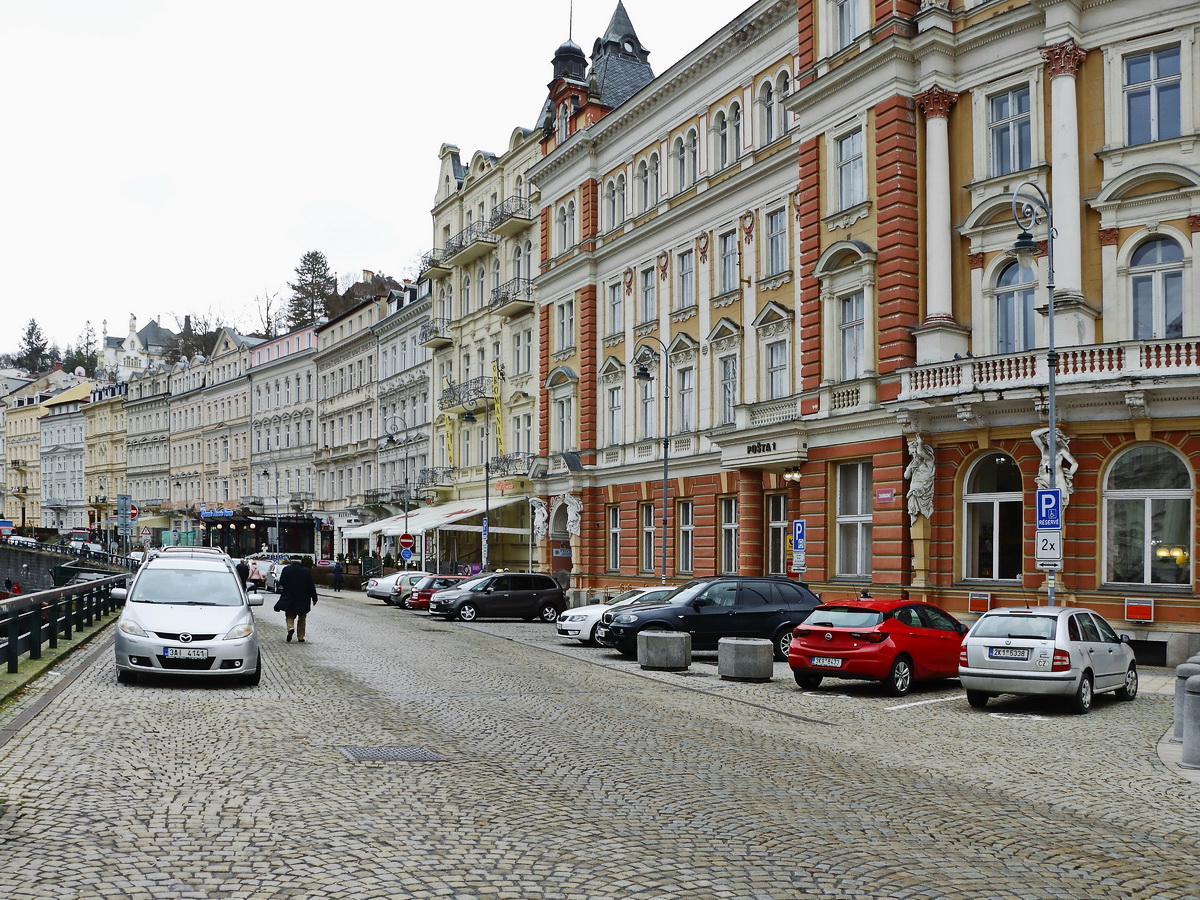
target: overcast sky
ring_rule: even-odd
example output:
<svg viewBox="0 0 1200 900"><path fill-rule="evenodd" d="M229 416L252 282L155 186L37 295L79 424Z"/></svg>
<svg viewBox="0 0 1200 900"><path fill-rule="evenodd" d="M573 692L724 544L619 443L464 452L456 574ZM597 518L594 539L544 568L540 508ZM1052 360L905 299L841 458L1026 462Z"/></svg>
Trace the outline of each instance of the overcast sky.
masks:
<svg viewBox="0 0 1200 900"><path fill-rule="evenodd" d="M503 151L514 126L534 127L545 95L554 50L568 37L570 0L457 0L444 6L398 0L214 0L201 4L168 0L4 0L0 4L0 78L5 86L4 186L0 196L0 352L14 352L31 316L60 347L75 343L86 323L124 337L131 313L175 330L185 312L212 313L250 331L259 327L255 298L276 293L284 299L302 253L320 249L338 274L371 269L398 277L414 273L419 254L433 245L430 215L442 142L455 143L466 161L475 150ZM673 0L626 0L626 9L658 75L746 8L750 0L681 5ZM589 54L616 8L616 0L574 0L573 38Z"/></svg>

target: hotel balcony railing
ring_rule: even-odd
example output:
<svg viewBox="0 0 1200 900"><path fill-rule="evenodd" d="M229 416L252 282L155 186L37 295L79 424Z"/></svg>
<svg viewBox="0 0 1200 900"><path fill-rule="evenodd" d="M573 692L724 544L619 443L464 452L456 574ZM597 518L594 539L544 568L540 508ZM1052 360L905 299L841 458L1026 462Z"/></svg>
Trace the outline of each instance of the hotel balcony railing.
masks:
<svg viewBox="0 0 1200 900"><path fill-rule="evenodd" d="M446 486L454 484L456 471L455 467L428 467L420 470L418 477L418 486Z"/></svg>
<svg viewBox="0 0 1200 900"><path fill-rule="evenodd" d="M1056 348L1059 356L1056 374L1056 385L1065 385L1144 377L1193 376L1200 375L1200 338L1193 338ZM1048 384L1047 350L1040 348L1019 353L981 357L969 357L913 367L902 372L901 401L950 396L981 391L1043 386Z"/></svg>
<svg viewBox="0 0 1200 900"><path fill-rule="evenodd" d="M521 452L513 452L499 456L493 457L490 463L490 468L493 475L524 476L528 475L536 454Z"/></svg>
<svg viewBox="0 0 1200 900"><path fill-rule="evenodd" d="M529 199L517 196L508 198L495 208L492 213L489 224L491 231L503 237L508 237L519 233L532 225L534 217L533 206Z"/></svg>
<svg viewBox="0 0 1200 900"><path fill-rule="evenodd" d="M468 404L479 400L479 409L486 409L487 402L493 399L493 377L484 375L476 377L464 382L449 385L444 391L438 402L439 408L444 411L465 411Z"/></svg>
<svg viewBox="0 0 1200 900"><path fill-rule="evenodd" d="M423 254L419 268L420 276L426 278L437 278L442 277L450 272L450 266L446 264L445 259L447 251L441 248L435 248Z"/></svg>
<svg viewBox="0 0 1200 900"><path fill-rule="evenodd" d="M449 240L446 249L445 262L455 266L466 264L476 258L492 251L499 240L499 236L492 232L489 224L484 222L475 222Z"/></svg>
<svg viewBox="0 0 1200 900"><path fill-rule="evenodd" d="M369 489L365 491L366 503L373 505L382 504L390 501L392 492L390 488L376 488L374 489Z"/></svg>
<svg viewBox="0 0 1200 900"><path fill-rule="evenodd" d="M418 335L418 342L424 346L435 348L446 346L452 343L452 338L450 332L451 320L447 318L435 318L423 324Z"/></svg>
<svg viewBox="0 0 1200 900"><path fill-rule="evenodd" d="M533 310L534 301L532 280L524 278L514 278L496 288L492 291L489 307L492 311L503 316L511 316Z"/></svg>

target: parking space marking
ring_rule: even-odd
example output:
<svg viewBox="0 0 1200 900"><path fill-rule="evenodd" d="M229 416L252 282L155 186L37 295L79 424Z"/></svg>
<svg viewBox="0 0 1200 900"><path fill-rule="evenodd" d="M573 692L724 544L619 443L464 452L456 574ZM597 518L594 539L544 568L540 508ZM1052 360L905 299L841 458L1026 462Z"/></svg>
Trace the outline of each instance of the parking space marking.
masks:
<svg viewBox="0 0 1200 900"><path fill-rule="evenodd" d="M964 695L956 695L949 697L939 698L902 704L894 706L886 707L887 710L894 710L925 705L950 701L964 699Z"/></svg>

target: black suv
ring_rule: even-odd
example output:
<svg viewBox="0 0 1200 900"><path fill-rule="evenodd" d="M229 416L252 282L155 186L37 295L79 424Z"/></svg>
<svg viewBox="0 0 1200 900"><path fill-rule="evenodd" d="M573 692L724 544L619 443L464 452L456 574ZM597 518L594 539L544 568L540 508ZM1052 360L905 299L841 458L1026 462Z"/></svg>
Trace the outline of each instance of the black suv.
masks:
<svg viewBox="0 0 1200 900"><path fill-rule="evenodd" d="M803 584L783 577L755 577L719 576L689 581L658 603L632 606L604 612L595 639L603 646L615 648L626 656L636 656L637 634L643 630L685 631L691 634L693 649L716 649L722 637L764 638L773 641L775 659L786 661L792 631L821 600Z"/></svg>
<svg viewBox="0 0 1200 900"><path fill-rule="evenodd" d="M563 591L556 580L549 575L533 573L498 573L478 576L449 589L440 590L430 598L429 614L470 622L481 616L522 618L530 622L536 618L549 623L555 622L558 616L568 605Z"/></svg>

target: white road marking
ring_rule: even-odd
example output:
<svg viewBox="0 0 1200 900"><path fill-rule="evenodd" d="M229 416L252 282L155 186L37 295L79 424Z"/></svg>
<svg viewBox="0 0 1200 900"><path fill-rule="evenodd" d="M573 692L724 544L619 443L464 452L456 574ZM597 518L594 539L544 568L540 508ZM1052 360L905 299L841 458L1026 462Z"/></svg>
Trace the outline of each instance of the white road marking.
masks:
<svg viewBox="0 0 1200 900"><path fill-rule="evenodd" d="M963 699L960 694L955 696L913 702L884 708L887 710L893 710L944 702Z"/></svg>

